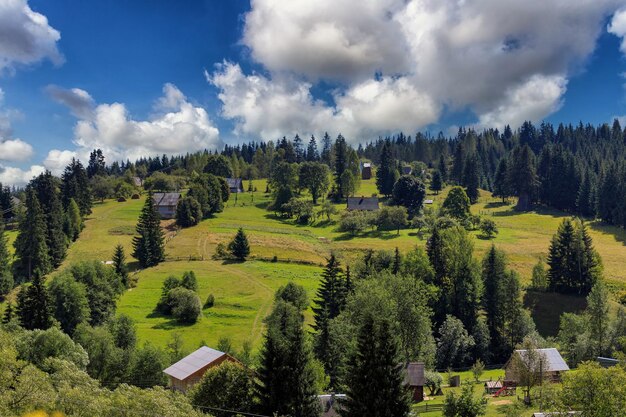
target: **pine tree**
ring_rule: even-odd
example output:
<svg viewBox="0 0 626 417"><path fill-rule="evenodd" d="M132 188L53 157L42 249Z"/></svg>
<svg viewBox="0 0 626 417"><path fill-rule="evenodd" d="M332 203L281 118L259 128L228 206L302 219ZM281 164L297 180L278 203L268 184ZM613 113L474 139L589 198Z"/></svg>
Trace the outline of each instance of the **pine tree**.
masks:
<svg viewBox="0 0 626 417"><path fill-rule="evenodd" d="M63 205L67 209L72 198L74 198L80 209L81 216L91 215L92 201L91 191L86 171L80 161L73 158L69 165L65 169L62 175L62 184L61 188Z"/></svg>
<svg viewBox="0 0 626 417"><path fill-rule="evenodd" d="M299 136L300 135L296 134L293 144L294 150L296 156L296 160L295 162L299 163L303 161L304 159L304 152L302 140Z"/></svg>
<svg viewBox="0 0 626 417"><path fill-rule="evenodd" d="M577 210L580 215L585 217L589 217L594 216L595 212L592 201L592 181L590 172L587 172L582 182L578 191L576 203Z"/></svg>
<svg viewBox="0 0 626 417"><path fill-rule="evenodd" d="M320 157L321 161L330 167L332 166L332 161L331 150L332 146L331 139L327 132L324 135L323 140L323 144L322 151L320 155Z"/></svg>
<svg viewBox="0 0 626 417"><path fill-rule="evenodd" d="M8 249L7 237L5 236L4 227L0 223L0 300L13 289L14 283L13 276L11 270L10 259L10 255Z"/></svg>
<svg viewBox="0 0 626 417"><path fill-rule="evenodd" d="M272 313L267 320L267 329L260 355L260 365L257 372L259 383L256 389L260 404L261 412L267 415L287 415L297 417L318 417L320 412L315 387L315 374L312 364L312 354L304 332L302 315L294 305L282 301L278 301Z"/></svg>
<svg viewBox="0 0 626 417"><path fill-rule="evenodd" d="M381 151L380 162L379 166L376 172L376 183L378 191L383 195L388 196L392 194L394 185L399 176L397 169L392 156L391 142L387 139L384 143Z"/></svg>
<svg viewBox="0 0 626 417"><path fill-rule="evenodd" d="M397 343L386 319L376 322L372 316L368 315L360 329L355 353L351 358L348 366L346 399L342 405L341 417L399 417L408 416L410 410L408 393L403 384L403 378L402 367L398 353Z"/></svg>
<svg viewBox="0 0 626 417"><path fill-rule="evenodd" d="M46 227L43 213L35 192L29 187L26 192L26 213L20 221L18 237L14 243L15 251L15 260L13 264L14 274L18 282L30 281L34 277L40 277L50 272L52 266L50 260L48 249L46 242Z"/></svg>
<svg viewBox="0 0 626 417"><path fill-rule="evenodd" d="M502 347L502 327L504 323L502 304L502 285L505 278L506 270L506 263L504 254L493 245L483 260L482 270L483 286L484 284L483 304L487 317L487 325L492 345L492 351L498 358Z"/></svg>
<svg viewBox="0 0 626 417"><path fill-rule="evenodd" d="M26 288L23 287L18 295L17 306L17 313L21 326L28 330L39 329L45 330L53 325L51 310L51 303L43 280L39 275L35 275L31 283L26 286Z"/></svg>
<svg viewBox="0 0 626 417"><path fill-rule="evenodd" d="M469 197L471 204L475 204L478 200L479 195L480 175L477 154L472 154L474 155L468 157L464 165L463 182L467 196Z"/></svg>
<svg viewBox="0 0 626 417"><path fill-rule="evenodd" d="M315 137L312 135L307 148L306 157L307 161L314 162L319 160L320 156L318 151L317 144Z"/></svg>
<svg viewBox="0 0 626 417"><path fill-rule="evenodd" d="M165 259L164 239L163 232L160 225L160 216L154 203L152 195L150 192L143 206L136 229L138 235L133 238L133 251L132 256L138 260L140 265L144 268L157 265Z"/></svg>
<svg viewBox="0 0 626 417"><path fill-rule="evenodd" d="M46 242L48 249L48 253L53 267L58 267L65 258L67 249L67 238L63 229L64 212L55 180L50 172L47 171L33 180L30 185L36 194L44 215L46 230Z"/></svg>
<svg viewBox="0 0 626 417"><path fill-rule="evenodd" d="M71 198L65 214L65 225L64 227L66 235L70 240L75 241L79 236L83 228L83 222L78 205L75 200Z"/></svg>
<svg viewBox="0 0 626 417"><path fill-rule="evenodd" d="M117 275L119 276L121 281L125 288L128 288L130 283L129 278L128 266L126 262L126 257L123 246L119 243L115 248L115 249L112 261L113 261L113 266Z"/></svg>
<svg viewBox="0 0 626 417"><path fill-rule="evenodd" d="M437 172L438 171L440 173L442 182L446 182L448 179L448 165L445 158L444 154L441 154L439 159Z"/></svg>
<svg viewBox="0 0 626 417"><path fill-rule="evenodd" d="M442 190L443 186L442 175L439 170L436 170L433 174L430 186L430 189L436 193L437 195Z"/></svg>
<svg viewBox="0 0 626 417"><path fill-rule="evenodd" d="M518 197L518 202L516 209L522 211L526 211L530 209L535 197L538 181L535 164L535 155L528 145L515 148L511 153L509 159L508 182L511 188L512 193Z"/></svg>
<svg viewBox="0 0 626 417"><path fill-rule="evenodd" d="M335 170L334 174L336 190L338 190L339 195L337 196L340 198L346 197L343 191L345 189L344 185L342 181L342 177L344 173L348 167L348 147L345 139L341 134L336 139L334 148L335 164Z"/></svg>
<svg viewBox="0 0 626 417"><path fill-rule="evenodd" d="M493 196L502 198L503 204L509 196L510 198L511 192L508 176L508 162L507 158L502 158L500 161L495 175L494 182Z"/></svg>
<svg viewBox="0 0 626 417"><path fill-rule="evenodd" d="M2 322L3 324L7 324L11 322L15 316L12 303L8 303L6 307L3 315Z"/></svg>
<svg viewBox="0 0 626 417"><path fill-rule="evenodd" d="M228 249L231 255L240 261L245 261L250 253L250 248L248 240L243 228L239 228L237 233L233 239L228 245Z"/></svg>

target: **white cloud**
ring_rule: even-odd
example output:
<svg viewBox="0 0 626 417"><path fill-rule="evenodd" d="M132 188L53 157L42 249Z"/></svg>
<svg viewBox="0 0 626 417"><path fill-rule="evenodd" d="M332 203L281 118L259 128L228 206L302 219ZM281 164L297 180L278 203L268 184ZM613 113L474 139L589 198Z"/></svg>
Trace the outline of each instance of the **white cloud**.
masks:
<svg viewBox="0 0 626 417"><path fill-rule="evenodd" d="M239 67L224 65L206 78L220 89L223 117L236 119L236 132L271 137L295 132L337 130L345 134L366 135L371 138L389 131L418 129L438 120L444 107L454 111L470 109L481 123L517 124L527 118L537 122L561 107L569 77L579 71L595 48L605 20L623 4L623 0L577 0L574 6L570 0L530 0L514 2L497 0L371 0L359 1L253 0L251 11L246 15L242 42L249 47L252 58L269 70L267 76L242 74ZM335 102L330 104L315 99L313 84L319 80L330 80L336 86L330 93ZM618 35L626 32L626 12L615 15L609 29Z"/></svg>
<svg viewBox="0 0 626 417"><path fill-rule="evenodd" d="M60 33L49 25L47 18L43 15L32 10L26 0L2 0L0 4L0 73L5 70L13 70L16 65L30 65L49 58L56 66L63 62L63 57L56 47L60 37Z"/></svg>
<svg viewBox="0 0 626 417"><path fill-rule="evenodd" d="M223 102L222 116L236 121L235 133L240 135L257 134L266 139L274 139L283 135L299 134L303 135L320 134L326 131L334 135L341 133L349 140L354 141L383 132L391 132L400 129L413 130L433 122L438 118L439 109L431 99L417 91L407 79L384 77L378 80L367 80L353 86L344 92L336 92L334 98L336 106L330 106L319 100L314 99L310 91L311 85L286 76L280 80L272 79L259 75L245 75L237 64L225 63L209 78L210 82L220 89L219 99Z"/></svg>
<svg viewBox="0 0 626 417"><path fill-rule="evenodd" d="M46 157L43 162L44 167L55 175L59 176L63 171L67 165L71 162L72 158L77 158L79 157L77 153L73 151L67 150L60 150L54 149L49 151Z"/></svg>
<svg viewBox="0 0 626 417"><path fill-rule="evenodd" d="M77 88L67 89L54 85L48 85L45 89L46 93L55 101L68 107L77 118L89 119L93 116L93 112L95 105L93 98L84 90Z"/></svg>
<svg viewBox="0 0 626 417"><path fill-rule="evenodd" d="M78 155L84 155L96 148L101 148L109 161L117 160L134 159L144 156L167 154L177 154L205 149L214 149L220 145L219 132L212 122L203 108L194 106L173 84L166 84L163 89L164 96L157 101L155 108L158 112L148 120L134 120L123 103L98 104L89 116L78 121L74 129L74 142L78 147Z"/></svg>
<svg viewBox="0 0 626 417"><path fill-rule="evenodd" d="M607 28L608 32L613 34L618 37L622 38L622 42L620 48L623 53L626 54L626 8L622 8L615 13L610 23Z"/></svg>
<svg viewBox="0 0 626 417"><path fill-rule="evenodd" d="M44 172L45 168L42 166L36 165L32 165L29 169L25 170L15 167L6 167L0 166L0 181L3 185L7 185L24 186L33 178Z"/></svg>
<svg viewBox="0 0 626 417"><path fill-rule="evenodd" d="M33 154L33 149L31 145L25 142L20 139L4 139L0 138L0 161L24 161L29 159Z"/></svg>

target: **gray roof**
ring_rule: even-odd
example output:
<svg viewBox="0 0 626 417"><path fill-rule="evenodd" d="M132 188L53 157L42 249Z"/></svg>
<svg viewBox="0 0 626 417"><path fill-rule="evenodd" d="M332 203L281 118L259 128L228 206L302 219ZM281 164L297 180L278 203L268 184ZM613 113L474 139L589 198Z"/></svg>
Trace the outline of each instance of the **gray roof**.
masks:
<svg viewBox="0 0 626 417"><path fill-rule="evenodd" d="M235 189L235 188L239 190L243 189L242 180L241 178L226 178L226 181L230 189Z"/></svg>
<svg viewBox="0 0 626 417"><path fill-rule="evenodd" d="M542 370L545 372L553 372L566 371L570 370L570 369L556 348L547 348L543 349L535 349L545 357L546 361L543 365L544 369ZM522 359L527 351L528 350L516 350L515 352L521 355Z"/></svg>
<svg viewBox="0 0 626 417"><path fill-rule="evenodd" d="M347 202L347 208L350 210L363 210L374 211L379 209L379 204L378 197L348 197Z"/></svg>
<svg viewBox="0 0 626 417"><path fill-rule="evenodd" d="M424 363L418 362L412 362L405 365L406 373L404 383L411 387L421 386L425 386L425 367Z"/></svg>
<svg viewBox="0 0 626 417"><path fill-rule="evenodd" d="M620 363L618 359L602 357L597 357L597 361L602 367L606 368L615 366Z"/></svg>
<svg viewBox="0 0 626 417"><path fill-rule="evenodd" d="M176 206L181 196L181 193L154 193L153 198L155 205L160 206Z"/></svg>
<svg viewBox="0 0 626 417"><path fill-rule="evenodd" d="M404 166L403 165L402 170L403 175L410 175L412 171L412 168L409 166Z"/></svg>
<svg viewBox="0 0 626 417"><path fill-rule="evenodd" d="M179 380L184 380L194 373L206 367L213 362L227 354L205 346L203 346L189 355L165 369L163 372L170 376Z"/></svg>
<svg viewBox="0 0 626 417"><path fill-rule="evenodd" d="M15 207L17 207L21 205L21 200L14 196L12 196L11 199L12 205Z"/></svg>

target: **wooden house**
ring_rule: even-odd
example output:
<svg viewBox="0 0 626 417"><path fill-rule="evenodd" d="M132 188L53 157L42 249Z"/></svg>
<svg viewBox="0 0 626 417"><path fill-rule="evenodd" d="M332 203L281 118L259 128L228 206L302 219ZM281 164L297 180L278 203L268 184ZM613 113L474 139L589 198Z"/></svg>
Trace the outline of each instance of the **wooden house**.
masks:
<svg viewBox="0 0 626 417"><path fill-rule="evenodd" d="M379 210L379 202L378 197L347 197L347 210L354 210L375 211Z"/></svg>
<svg viewBox="0 0 626 417"><path fill-rule="evenodd" d="M153 199L154 203L157 207L159 213L162 219L172 219L176 217L176 211L178 203L181 197L181 193L153 193Z"/></svg>
<svg viewBox="0 0 626 417"><path fill-rule="evenodd" d="M560 382L562 374L570 369L556 348L549 348L545 349L536 349L537 359L531 361L528 357L528 350L515 350L510 358L505 365L505 376L504 385L519 385L519 376L516 367L516 363L520 363L532 368L532 371L540 374L546 380L553 382Z"/></svg>
<svg viewBox="0 0 626 417"><path fill-rule="evenodd" d="M206 371L211 368L217 366L226 361L239 363L240 362L226 353L204 346L162 371L168 376L170 388L184 393L200 380Z"/></svg>
<svg viewBox="0 0 626 417"><path fill-rule="evenodd" d="M363 163L362 165L361 172L362 178L363 180L367 180L371 179L372 175L372 170L371 163Z"/></svg>
<svg viewBox="0 0 626 417"><path fill-rule="evenodd" d="M406 363L405 368L406 373L405 375L404 384L411 392L411 397L413 402L420 402L424 400L425 371L425 367L424 363L417 362Z"/></svg>
<svg viewBox="0 0 626 417"><path fill-rule="evenodd" d="M241 193L244 192L243 183L241 178L226 178L226 181L228 185L231 194Z"/></svg>

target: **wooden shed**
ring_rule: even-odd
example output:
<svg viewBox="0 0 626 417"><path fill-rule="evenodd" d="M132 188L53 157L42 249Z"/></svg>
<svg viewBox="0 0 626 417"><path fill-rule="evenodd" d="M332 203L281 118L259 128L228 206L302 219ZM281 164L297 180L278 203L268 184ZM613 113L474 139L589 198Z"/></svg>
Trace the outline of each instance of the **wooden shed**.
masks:
<svg viewBox="0 0 626 417"><path fill-rule="evenodd" d="M181 193L154 193L153 196L154 204L156 205L161 218L166 219L172 219L176 217L176 211L178 203L181 197Z"/></svg>
<svg viewBox="0 0 626 417"><path fill-rule="evenodd" d="M363 163L362 166L361 172L362 178L363 180L367 180L371 179L372 175L372 170L371 163Z"/></svg>
<svg viewBox="0 0 626 417"><path fill-rule="evenodd" d="M534 360L529 360L529 355L527 350L515 350L510 358L505 365L505 377L504 384L507 386L513 386L519 384L519 378L517 370L514 364L519 361L515 360L515 356L521 357L521 363L525 363L527 366L532 367L532 372L541 373L544 379L553 382L560 382L562 374L570 369L556 348L547 348L545 349L537 349L535 350L538 355L538 359Z"/></svg>
<svg viewBox="0 0 626 417"><path fill-rule="evenodd" d="M204 346L162 371L169 377L169 385L171 389L185 393L189 389L200 380L206 371L211 368L217 366L226 361L239 363L239 361L226 353Z"/></svg>
<svg viewBox="0 0 626 417"><path fill-rule="evenodd" d="M406 363L405 367L406 373L404 382L405 386L410 389L412 394L411 397L413 402L420 402L424 400L425 371L425 367L424 363L417 362Z"/></svg>

